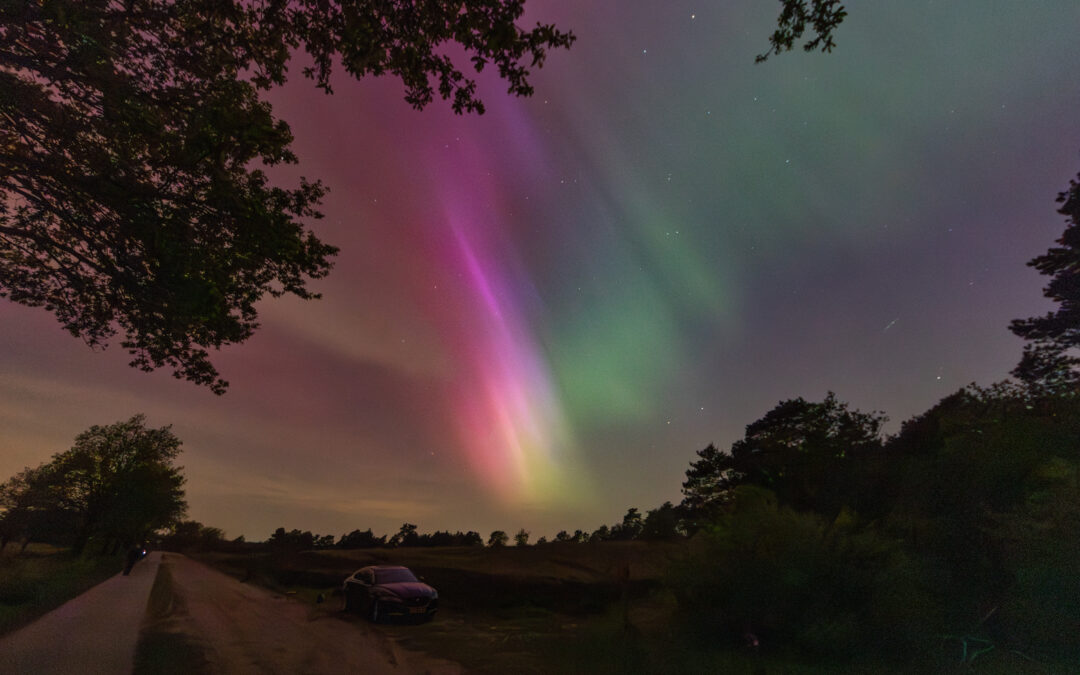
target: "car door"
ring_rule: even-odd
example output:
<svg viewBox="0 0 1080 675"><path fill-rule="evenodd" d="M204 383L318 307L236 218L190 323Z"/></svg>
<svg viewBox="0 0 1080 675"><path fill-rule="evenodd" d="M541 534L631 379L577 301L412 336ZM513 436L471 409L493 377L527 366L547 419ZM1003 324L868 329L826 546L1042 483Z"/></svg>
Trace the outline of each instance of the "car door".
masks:
<svg viewBox="0 0 1080 675"><path fill-rule="evenodd" d="M367 606L369 600L370 590L370 583L365 583L365 574L370 575L370 572L363 570L359 570L346 580L344 591L346 595L346 607L358 608Z"/></svg>
<svg viewBox="0 0 1080 675"><path fill-rule="evenodd" d="M364 607L369 607L374 597L374 590L375 576L373 570L362 570L359 575L359 585L362 590L362 601Z"/></svg>

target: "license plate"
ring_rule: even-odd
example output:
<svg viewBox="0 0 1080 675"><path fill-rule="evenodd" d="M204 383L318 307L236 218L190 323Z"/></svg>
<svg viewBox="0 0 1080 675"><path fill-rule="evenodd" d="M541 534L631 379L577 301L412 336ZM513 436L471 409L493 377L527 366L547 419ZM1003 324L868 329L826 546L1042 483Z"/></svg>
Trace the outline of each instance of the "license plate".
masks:
<svg viewBox="0 0 1080 675"><path fill-rule="evenodd" d="M409 612L413 614L421 614L426 613L426 607L409 607Z"/></svg>

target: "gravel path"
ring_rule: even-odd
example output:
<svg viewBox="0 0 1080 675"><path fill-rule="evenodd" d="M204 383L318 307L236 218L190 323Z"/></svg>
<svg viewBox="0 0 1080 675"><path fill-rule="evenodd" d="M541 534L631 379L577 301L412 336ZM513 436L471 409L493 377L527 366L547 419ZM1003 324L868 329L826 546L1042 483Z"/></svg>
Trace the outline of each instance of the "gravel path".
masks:
<svg viewBox="0 0 1080 675"><path fill-rule="evenodd" d="M331 607L310 605L237 580L216 570L180 555L169 553L163 560L171 575L175 599L173 614L165 623L170 631L180 633L204 651L210 673L312 674L362 673L372 675L412 673L436 675L455 675L462 672L459 665L403 650L391 638L358 617L342 615L334 602L326 603Z"/></svg>
<svg viewBox="0 0 1080 675"><path fill-rule="evenodd" d="M130 673L133 667L135 648L150 592L162 555L155 552L135 565L129 576L117 575L103 582L25 627L0 639L0 673L17 673L21 675L113 675Z"/></svg>

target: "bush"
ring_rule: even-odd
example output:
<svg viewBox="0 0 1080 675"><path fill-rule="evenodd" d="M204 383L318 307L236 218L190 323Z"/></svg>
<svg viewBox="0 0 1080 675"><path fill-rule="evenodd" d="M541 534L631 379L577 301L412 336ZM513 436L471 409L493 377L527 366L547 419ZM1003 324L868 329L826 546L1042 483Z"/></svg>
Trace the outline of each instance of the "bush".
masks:
<svg viewBox="0 0 1080 675"><path fill-rule="evenodd" d="M845 511L834 521L779 505L773 492L754 486L737 487L733 509L697 535L689 559L674 566L668 580L686 615L714 637L719 630L734 642L750 632L765 646L793 646L812 653L831 656L882 655L905 655L936 633L940 624L935 606L921 583L921 566L904 553L898 544L869 529L856 530L853 517Z"/></svg>

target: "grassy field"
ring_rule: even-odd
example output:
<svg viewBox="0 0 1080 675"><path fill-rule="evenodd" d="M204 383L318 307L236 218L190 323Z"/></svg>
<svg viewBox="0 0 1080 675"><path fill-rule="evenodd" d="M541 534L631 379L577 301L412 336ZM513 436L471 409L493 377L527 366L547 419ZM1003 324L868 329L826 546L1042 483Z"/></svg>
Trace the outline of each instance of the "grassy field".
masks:
<svg viewBox="0 0 1080 675"><path fill-rule="evenodd" d="M65 550L43 545L32 544L23 552L19 552L17 547L10 547L0 555L0 635L12 631L30 622L120 571L123 566L122 556L75 557Z"/></svg>
<svg viewBox="0 0 1080 675"><path fill-rule="evenodd" d="M368 564L404 564L440 591L440 613L434 621L420 625L393 623L378 626L405 647L456 661L475 673L586 673L593 675L632 673L680 674L713 673L803 673L811 675L834 673L907 673L915 672L1040 673L1064 672L997 653L967 666L944 660L920 667L882 662L869 653L858 662L824 663L764 646L761 654L730 638L706 634L680 617L676 602L663 583L667 564L687 554L686 542L606 542L602 544L561 544L501 548L415 548L317 551L288 554L210 554L197 557L237 577L290 593L302 601L316 603L320 595L331 610L341 607L339 589L346 575Z"/></svg>

